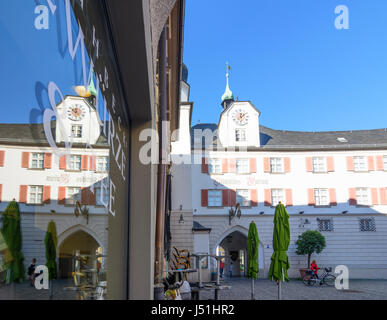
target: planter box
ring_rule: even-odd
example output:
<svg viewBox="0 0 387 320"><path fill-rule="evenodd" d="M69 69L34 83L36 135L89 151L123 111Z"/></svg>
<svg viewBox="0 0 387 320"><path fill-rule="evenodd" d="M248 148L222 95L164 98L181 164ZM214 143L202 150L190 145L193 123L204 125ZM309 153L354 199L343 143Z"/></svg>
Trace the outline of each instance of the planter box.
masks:
<svg viewBox="0 0 387 320"><path fill-rule="evenodd" d="M311 269L304 268L300 268L299 270L300 274L302 280L303 279L306 273L306 271L308 271Z"/></svg>

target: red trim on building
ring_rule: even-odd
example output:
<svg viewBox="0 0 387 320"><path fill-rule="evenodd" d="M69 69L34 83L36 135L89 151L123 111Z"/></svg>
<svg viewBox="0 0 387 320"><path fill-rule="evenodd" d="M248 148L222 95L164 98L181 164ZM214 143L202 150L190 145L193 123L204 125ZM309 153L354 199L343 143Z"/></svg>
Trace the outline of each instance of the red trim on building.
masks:
<svg viewBox="0 0 387 320"><path fill-rule="evenodd" d="M22 156L21 165L22 168L29 168L29 157L30 153L28 152L22 152Z"/></svg>

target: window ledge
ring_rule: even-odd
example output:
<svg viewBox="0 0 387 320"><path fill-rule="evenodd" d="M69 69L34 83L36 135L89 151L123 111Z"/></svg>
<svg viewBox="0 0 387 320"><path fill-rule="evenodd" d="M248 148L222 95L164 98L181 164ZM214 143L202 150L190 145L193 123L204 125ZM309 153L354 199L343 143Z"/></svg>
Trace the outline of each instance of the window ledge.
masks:
<svg viewBox="0 0 387 320"><path fill-rule="evenodd" d="M37 171L43 171L47 168L27 168L28 170Z"/></svg>
<svg viewBox="0 0 387 320"><path fill-rule="evenodd" d="M82 170L74 170L67 169L63 171L73 173L78 172L82 172L82 171ZM83 170L84 172L85 171L87 170Z"/></svg>
<svg viewBox="0 0 387 320"><path fill-rule="evenodd" d="M25 205L30 206L43 206L46 204L42 203L25 203Z"/></svg>

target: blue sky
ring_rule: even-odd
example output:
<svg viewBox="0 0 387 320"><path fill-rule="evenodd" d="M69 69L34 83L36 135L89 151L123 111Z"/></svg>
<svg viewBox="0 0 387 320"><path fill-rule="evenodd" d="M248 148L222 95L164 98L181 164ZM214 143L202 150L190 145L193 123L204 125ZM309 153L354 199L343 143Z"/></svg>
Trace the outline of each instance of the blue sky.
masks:
<svg viewBox="0 0 387 320"><path fill-rule="evenodd" d="M246 0L242 1L222 0L186 0L186 9L184 52L184 60L189 69L189 80L194 107L192 123L218 122L221 109L220 100L225 88L226 60L231 64L230 86L235 96L242 100L250 100L261 112L261 124L277 129L318 131L316 130L348 130L380 128L387 127L387 0ZM59 14L50 15L49 30L38 30L34 28L35 6L40 3L47 4L44 0L16 0L12 1L0 1L0 33L3 45L0 51L0 70L1 122L41 122L42 109L49 107L45 91L48 81L54 81L64 94L74 94L73 86L82 82L80 54L72 61L67 49L67 39L63 1L57 1ZM346 4L349 9L349 30L337 30L334 25L336 6Z"/></svg>
<svg viewBox="0 0 387 320"><path fill-rule="evenodd" d="M239 100L249 100L261 111L260 124L276 129L317 131L383 128L387 125L387 1L383 0L248 0L240 1L224 0L220 1L186 0L186 9L184 52L184 60L189 70L188 82L191 86L191 99L194 103L192 124L210 122L217 124L221 110L220 101L225 88L226 60L231 64L230 87ZM349 10L349 30L336 30L334 22L336 18L335 9L337 5L346 5Z"/></svg>

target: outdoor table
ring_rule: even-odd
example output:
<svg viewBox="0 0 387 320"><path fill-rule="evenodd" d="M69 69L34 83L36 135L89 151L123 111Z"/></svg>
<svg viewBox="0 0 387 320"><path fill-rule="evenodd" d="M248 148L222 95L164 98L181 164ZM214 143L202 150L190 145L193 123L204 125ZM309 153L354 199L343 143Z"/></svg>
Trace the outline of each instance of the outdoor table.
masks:
<svg viewBox="0 0 387 320"><path fill-rule="evenodd" d="M204 290L208 291L209 290L214 290L214 300L218 300L218 294L219 290L230 290L231 288L231 286L221 285L211 284L213 285L205 285L201 287L191 287L192 299L193 300L199 300L200 298L200 291Z"/></svg>

